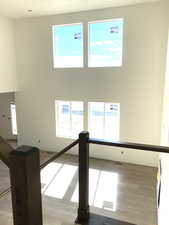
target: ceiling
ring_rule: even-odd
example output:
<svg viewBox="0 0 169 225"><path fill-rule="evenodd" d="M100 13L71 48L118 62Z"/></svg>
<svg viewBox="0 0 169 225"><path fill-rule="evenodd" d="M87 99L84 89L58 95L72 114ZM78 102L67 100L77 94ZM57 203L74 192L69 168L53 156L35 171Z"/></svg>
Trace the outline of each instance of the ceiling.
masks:
<svg viewBox="0 0 169 225"><path fill-rule="evenodd" d="M141 3L159 1L157 0L0 0L0 15L2 15L14 18L26 17L30 17L46 15L50 15L66 13L73 12L89 10L96 9L106 8L110 7L126 5L135 4ZM28 12L28 10L32 10L32 12Z"/></svg>

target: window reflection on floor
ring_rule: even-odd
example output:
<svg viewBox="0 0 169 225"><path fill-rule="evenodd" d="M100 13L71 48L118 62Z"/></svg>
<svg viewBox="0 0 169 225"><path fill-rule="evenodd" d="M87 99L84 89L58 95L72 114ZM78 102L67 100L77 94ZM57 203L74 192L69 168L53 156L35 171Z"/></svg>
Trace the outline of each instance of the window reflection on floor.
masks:
<svg viewBox="0 0 169 225"><path fill-rule="evenodd" d="M77 167L78 166L75 166L63 164L58 170L52 179L52 180L44 192L45 195L58 198L61 199L63 198L75 173L76 173Z"/></svg>
<svg viewBox="0 0 169 225"><path fill-rule="evenodd" d="M68 200L72 202L78 202L78 190L77 175L78 167L73 165L57 163L50 163L47 167L43 169L41 173L42 193L47 196L55 198L62 199L68 193L70 188L75 187L72 196ZM115 211L117 210L117 205L118 183L118 173L110 172L102 170L94 169L89 169L89 202L90 206L96 207L98 208L102 208L106 210Z"/></svg>
<svg viewBox="0 0 169 225"><path fill-rule="evenodd" d="M56 163L50 163L49 165L45 167L46 168L42 170L41 173L41 180L42 188L42 192L43 194L48 187L57 173L59 172L57 171L61 168L62 164Z"/></svg>
<svg viewBox="0 0 169 225"><path fill-rule="evenodd" d="M106 210L116 211L117 199L117 194L118 178L118 174L116 173L103 171L94 169L90 169L89 172L89 204L92 206L105 209ZM78 202L78 186L77 184L76 189L72 197L71 201L76 202Z"/></svg>

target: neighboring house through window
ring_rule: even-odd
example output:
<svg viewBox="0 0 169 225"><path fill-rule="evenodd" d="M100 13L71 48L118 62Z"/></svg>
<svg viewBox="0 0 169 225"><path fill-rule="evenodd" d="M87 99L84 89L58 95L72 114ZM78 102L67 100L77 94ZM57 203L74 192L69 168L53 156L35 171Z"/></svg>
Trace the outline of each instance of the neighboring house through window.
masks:
<svg viewBox="0 0 169 225"><path fill-rule="evenodd" d="M93 102L92 102L90 102L89 105L89 110L88 127L90 134L91 137L94 138L103 139L107 139L116 141L119 139L120 121L120 104L116 103Z"/></svg>
<svg viewBox="0 0 169 225"><path fill-rule="evenodd" d="M60 137L71 138L78 138L79 133L82 131L83 131L83 102L77 101L55 101L56 115L56 136Z"/></svg>

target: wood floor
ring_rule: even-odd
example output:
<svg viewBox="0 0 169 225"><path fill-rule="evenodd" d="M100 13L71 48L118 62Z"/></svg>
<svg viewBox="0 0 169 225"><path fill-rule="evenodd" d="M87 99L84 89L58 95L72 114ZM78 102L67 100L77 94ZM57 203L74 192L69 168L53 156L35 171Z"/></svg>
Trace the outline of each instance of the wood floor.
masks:
<svg viewBox="0 0 169 225"><path fill-rule="evenodd" d="M91 159L90 164L91 182L95 183L95 191L90 190L93 194L90 199L92 212L101 215L107 216L116 219L139 225L157 225L156 194L156 168L149 167L129 164L125 163L120 163L104 160ZM42 181L43 203L43 215L44 225L73 225L77 214L76 190L77 184L77 156L65 155L42 171ZM0 225L12 225L11 195L9 194L0 199ZM9 172L5 165L0 162L0 192L9 186ZM51 156L51 154L41 153L41 161L45 160ZM63 181L70 179L68 185ZM112 185L112 192L108 193ZM99 181L103 185L99 187ZM57 167L57 173L55 170ZM98 181L98 176L100 180Z"/></svg>

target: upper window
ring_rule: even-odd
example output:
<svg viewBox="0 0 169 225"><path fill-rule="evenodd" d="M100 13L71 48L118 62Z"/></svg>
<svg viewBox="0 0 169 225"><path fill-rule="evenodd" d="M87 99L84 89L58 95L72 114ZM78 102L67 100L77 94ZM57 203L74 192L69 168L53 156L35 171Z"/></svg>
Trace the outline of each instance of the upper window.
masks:
<svg viewBox="0 0 169 225"><path fill-rule="evenodd" d="M107 139L117 141L119 138L120 117L120 105L116 103L93 102L92 102L90 102L89 105L89 123L88 123L90 135L92 138Z"/></svg>
<svg viewBox="0 0 169 225"><path fill-rule="evenodd" d="M56 115L56 136L68 138L77 138L79 134L79 133L83 131L83 102L75 101L55 101Z"/></svg>
<svg viewBox="0 0 169 225"><path fill-rule="evenodd" d="M122 66L122 60L123 38L123 19L115 19L111 20L99 21L93 22L89 22L89 41L88 66L91 67L117 67Z"/></svg>
<svg viewBox="0 0 169 225"><path fill-rule="evenodd" d="M53 26L53 50L54 64L54 68L64 68L83 67L83 28L82 24L73 24L69 25L57 25Z"/></svg>

